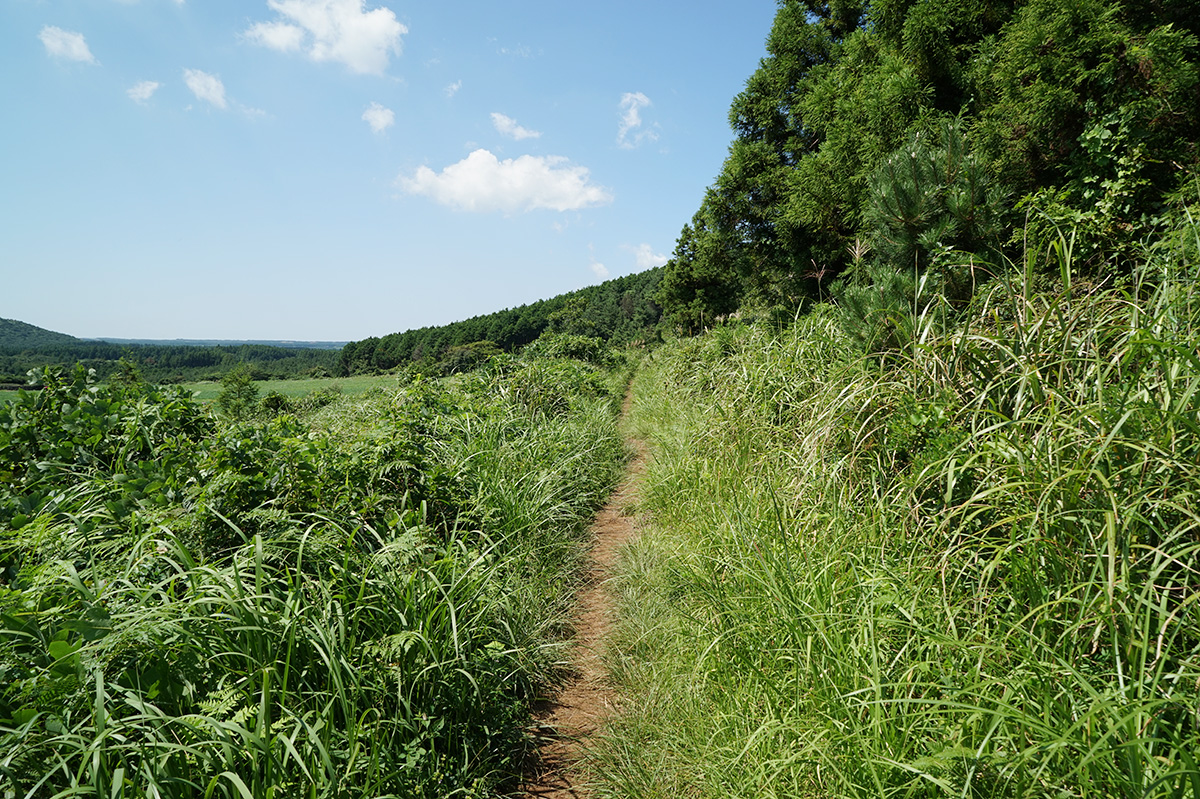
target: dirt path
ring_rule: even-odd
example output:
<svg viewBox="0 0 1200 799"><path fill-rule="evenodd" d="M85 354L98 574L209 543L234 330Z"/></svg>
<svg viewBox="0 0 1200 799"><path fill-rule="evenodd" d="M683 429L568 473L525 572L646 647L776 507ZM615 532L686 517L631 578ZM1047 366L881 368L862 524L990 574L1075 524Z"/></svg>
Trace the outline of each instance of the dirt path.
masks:
<svg viewBox="0 0 1200 799"><path fill-rule="evenodd" d="M577 675L553 701L546 701L535 713L540 739L540 762L537 770L520 789L516 796L543 799L585 799L591 795L580 779L576 766L590 736L596 732L613 706L613 693L607 685L607 674L600 656L610 624L614 601L606 585L621 548L635 533L634 518L627 514L644 467L645 447L641 441L629 440L634 456L619 487L598 514L590 529L593 539L585 585L579 594L575 621L576 637L571 656ZM623 411L627 415L631 399L627 396Z"/></svg>

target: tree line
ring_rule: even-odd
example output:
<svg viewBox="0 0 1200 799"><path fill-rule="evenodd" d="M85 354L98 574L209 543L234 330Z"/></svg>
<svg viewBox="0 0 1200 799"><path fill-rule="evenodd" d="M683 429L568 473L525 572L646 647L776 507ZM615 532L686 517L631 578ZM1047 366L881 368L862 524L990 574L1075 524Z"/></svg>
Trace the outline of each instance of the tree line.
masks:
<svg viewBox="0 0 1200 799"><path fill-rule="evenodd" d="M217 379L241 364L246 364L256 379L281 379L330 374L336 369L339 353L335 350L287 348L252 344L225 346L154 345L115 344L104 342L71 339L29 347L0 345L0 385L16 386L25 385L28 371L48 367L70 367L78 364L96 370L99 379L105 379L130 364L147 380L164 384Z"/></svg>
<svg viewBox="0 0 1200 799"><path fill-rule="evenodd" d="M895 273L931 278L949 293L968 293L976 281L1028 247L1070 229L1074 263L1082 270L1130 262L1142 237L1169 224L1171 209L1197 199L1194 182L1200 133L1200 1L1030 0L782 0L761 63L731 106L730 119L735 135L722 170L681 235L663 276L660 298L668 325L689 333L745 306L790 309L865 285L886 284Z"/></svg>
<svg viewBox="0 0 1200 799"><path fill-rule="evenodd" d="M459 364L469 365L492 352L513 352L532 343L547 331L599 339L618 345L653 336L662 314L657 298L657 289L662 277L662 268L657 268L533 303L440 326L430 326L349 343L342 348L337 373L344 375L390 370L405 364L435 372L458 371Z"/></svg>

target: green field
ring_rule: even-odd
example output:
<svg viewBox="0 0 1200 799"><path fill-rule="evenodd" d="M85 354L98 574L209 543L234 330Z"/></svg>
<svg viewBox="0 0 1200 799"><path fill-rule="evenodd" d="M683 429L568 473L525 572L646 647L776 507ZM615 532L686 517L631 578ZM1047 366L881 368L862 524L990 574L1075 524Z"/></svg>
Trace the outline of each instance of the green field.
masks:
<svg viewBox="0 0 1200 799"><path fill-rule="evenodd" d="M395 376L387 375L360 375L346 378L330 378L262 381L254 383L262 397L273 391L289 397L302 397L315 391L337 387L344 394L353 396L364 393L371 388L380 387L394 388L397 383ZM205 402L215 400L223 390L219 381L201 381L182 385L192 391L196 399Z"/></svg>
<svg viewBox="0 0 1200 799"><path fill-rule="evenodd" d="M254 383L262 397L273 391L289 397L302 397L319 390L337 387L344 395L351 396L358 395L376 387L396 387L396 377L388 375L360 375L347 378L330 378L262 381ZM196 399L202 402L211 402L218 397L222 389L221 383L217 381L199 381L182 385L192 391ZM0 391L0 405L16 399L18 391Z"/></svg>

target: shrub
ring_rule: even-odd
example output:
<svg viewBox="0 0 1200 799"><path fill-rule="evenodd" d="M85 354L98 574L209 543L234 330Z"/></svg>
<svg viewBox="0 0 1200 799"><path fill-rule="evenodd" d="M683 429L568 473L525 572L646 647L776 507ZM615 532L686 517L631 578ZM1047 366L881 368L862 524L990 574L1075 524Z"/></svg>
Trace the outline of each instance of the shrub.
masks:
<svg viewBox="0 0 1200 799"><path fill-rule="evenodd" d="M245 419L253 410L258 400L258 390L254 383L254 377L250 367L245 364L240 364L228 372L221 378L222 390L216 401L217 407L228 417L234 420Z"/></svg>
<svg viewBox="0 0 1200 799"><path fill-rule="evenodd" d="M522 354L527 360L544 359L573 359L595 364L607 364L611 359L611 353L606 343L598 338L581 335L548 331L523 349Z"/></svg>

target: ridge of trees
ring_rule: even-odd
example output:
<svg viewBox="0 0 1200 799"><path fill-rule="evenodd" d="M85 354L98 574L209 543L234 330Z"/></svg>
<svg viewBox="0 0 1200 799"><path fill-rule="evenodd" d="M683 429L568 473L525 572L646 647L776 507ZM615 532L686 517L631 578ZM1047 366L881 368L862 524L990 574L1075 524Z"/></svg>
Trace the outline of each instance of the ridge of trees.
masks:
<svg viewBox="0 0 1200 799"><path fill-rule="evenodd" d="M1200 113L1200 0L1125 3L1107 0L781 0L763 60L731 105L730 120L735 135L722 171L682 233L664 273L660 296L667 324L688 333L744 306L794 308L826 297L840 278L869 279L871 271L934 273L953 288L954 276L945 274L951 253L969 253L976 262L1017 261L1024 242L1006 230L1051 237L1060 228L1076 232L1075 260L1084 268L1128 260L1140 238L1161 226L1170 209L1195 190Z"/></svg>
<svg viewBox="0 0 1200 799"><path fill-rule="evenodd" d="M286 349L305 349L340 350L346 341L305 341L270 339L235 340L223 339L131 339L111 337L100 337L93 340L122 345L174 346L229 347L248 345L265 346Z"/></svg>
<svg viewBox="0 0 1200 799"><path fill-rule="evenodd" d="M536 302L439 326L431 326L348 343L342 348L337 373L344 375L384 371L406 364L437 371L457 371L460 364L469 365L492 352L513 352L532 343L547 331L599 339L617 346L653 336L662 315L656 294L664 271L659 267Z"/></svg>
<svg viewBox="0 0 1200 799"><path fill-rule="evenodd" d="M0 388L23 388L29 381L28 372L49 367L71 369L77 364L94 371L101 380L133 368L147 381L166 384L219 378L242 364L256 379L284 379L305 376L328 376L336 367L339 351L326 347L307 347L250 343L235 343L206 345L184 342L140 343L133 341L88 340L49 330L18 320L0 319Z"/></svg>
<svg viewBox="0 0 1200 799"><path fill-rule="evenodd" d="M133 366L147 380L162 384L217 379L241 364L246 364L256 379L286 378L329 375L335 370L339 354L338 350L285 348L259 345L244 345L205 347L189 345L134 345L72 339L65 341L24 347L0 345L0 386L15 387L26 385L28 371L48 367L70 368L77 364L96 371L98 378L102 380L121 370L123 363Z"/></svg>
<svg viewBox="0 0 1200 799"><path fill-rule="evenodd" d="M19 320L0 318L0 348L22 349L46 345L57 345L81 341L67 334L51 331Z"/></svg>

